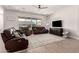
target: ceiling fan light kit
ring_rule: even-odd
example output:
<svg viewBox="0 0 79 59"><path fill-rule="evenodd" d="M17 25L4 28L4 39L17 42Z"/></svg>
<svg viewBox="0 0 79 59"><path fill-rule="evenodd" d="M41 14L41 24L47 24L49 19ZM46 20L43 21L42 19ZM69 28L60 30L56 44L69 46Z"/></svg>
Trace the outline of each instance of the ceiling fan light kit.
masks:
<svg viewBox="0 0 79 59"><path fill-rule="evenodd" d="M34 6L39 9L44 9L49 8L42 5L36 5L38 6Z"/></svg>

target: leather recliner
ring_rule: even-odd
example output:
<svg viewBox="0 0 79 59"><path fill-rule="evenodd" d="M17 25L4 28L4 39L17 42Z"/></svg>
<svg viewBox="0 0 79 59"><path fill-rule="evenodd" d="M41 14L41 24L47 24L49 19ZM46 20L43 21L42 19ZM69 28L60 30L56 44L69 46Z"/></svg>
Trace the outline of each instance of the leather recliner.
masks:
<svg viewBox="0 0 79 59"><path fill-rule="evenodd" d="M2 38L5 45L6 50L9 52L14 52L22 50L27 48L28 46L28 40L27 39L18 37L12 36L12 33L11 35L9 30L4 30L3 33L1 33Z"/></svg>

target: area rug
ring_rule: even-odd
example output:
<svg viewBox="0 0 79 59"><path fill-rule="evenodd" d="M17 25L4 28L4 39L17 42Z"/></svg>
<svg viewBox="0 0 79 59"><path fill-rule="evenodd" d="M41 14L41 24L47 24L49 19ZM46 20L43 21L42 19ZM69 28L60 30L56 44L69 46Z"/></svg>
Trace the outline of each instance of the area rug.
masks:
<svg viewBox="0 0 79 59"><path fill-rule="evenodd" d="M38 48L39 47L44 46L50 43L51 43L59 41L64 40L66 39L60 36L58 36L51 34L47 33L49 34L40 34L34 35L34 34L30 36L25 36L26 40L27 38L29 42L28 49L27 49L20 51L17 52L26 52L32 49Z"/></svg>

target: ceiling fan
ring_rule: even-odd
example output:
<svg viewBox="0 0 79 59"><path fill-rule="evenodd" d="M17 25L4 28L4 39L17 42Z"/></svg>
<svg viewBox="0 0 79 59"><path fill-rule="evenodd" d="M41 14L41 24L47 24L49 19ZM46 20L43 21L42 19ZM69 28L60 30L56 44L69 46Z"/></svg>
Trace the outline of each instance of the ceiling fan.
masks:
<svg viewBox="0 0 79 59"><path fill-rule="evenodd" d="M36 5L38 6L34 6L39 9L44 9L48 8L48 7L41 5Z"/></svg>

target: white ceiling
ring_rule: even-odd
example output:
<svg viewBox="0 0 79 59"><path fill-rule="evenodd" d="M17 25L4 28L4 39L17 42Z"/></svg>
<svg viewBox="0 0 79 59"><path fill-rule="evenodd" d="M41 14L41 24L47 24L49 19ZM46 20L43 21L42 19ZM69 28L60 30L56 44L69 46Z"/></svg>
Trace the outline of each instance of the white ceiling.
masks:
<svg viewBox="0 0 79 59"><path fill-rule="evenodd" d="M67 7L66 5L41 5L44 6L49 7L45 9L39 9L34 6L36 5L4 5L3 7L7 9L14 10L22 11L27 12L37 13L38 14L49 15L55 12L56 11L57 11L62 8Z"/></svg>

